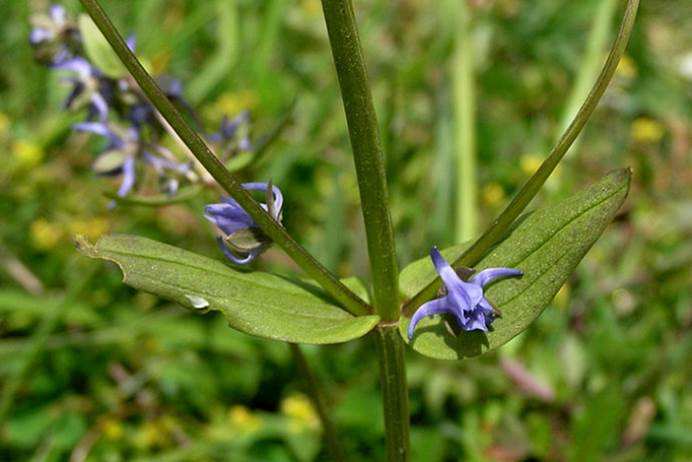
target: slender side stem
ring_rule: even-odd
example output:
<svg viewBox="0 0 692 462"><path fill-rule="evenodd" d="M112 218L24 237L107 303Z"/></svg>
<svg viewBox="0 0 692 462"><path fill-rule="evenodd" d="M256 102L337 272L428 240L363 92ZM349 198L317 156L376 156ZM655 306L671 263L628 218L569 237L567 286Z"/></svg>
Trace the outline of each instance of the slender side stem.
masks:
<svg viewBox="0 0 692 462"><path fill-rule="evenodd" d="M385 425L386 435L387 460L391 462L408 461L410 457L409 436L409 409L404 354L404 343L398 331L398 325L381 325L374 332L380 363L381 384L383 391Z"/></svg>
<svg viewBox="0 0 692 462"><path fill-rule="evenodd" d="M370 311L369 305L345 286L298 243L287 232L273 217L264 210L260 206L242 186L241 182L225 168L199 135L193 130L180 113L167 98L128 47L102 8L97 0L81 0L82 4L140 87L175 132L205 168L230 196L234 198L253 219L264 233L283 249L290 258L349 311L354 314L364 314Z"/></svg>
<svg viewBox="0 0 692 462"><path fill-rule="evenodd" d="M374 290L374 307L384 321L393 321L399 318L398 287L398 276L394 236L388 204L388 197L384 161L377 120L370 90L353 8L351 0L321 0L344 105L355 163L365 226Z"/></svg>
<svg viewBox="0 0 692 462"><path fill-rule="evenodd" d="M580 62L579 69L574 84L563 113L556 136L564 132L579 109L580 102L586 98L590 89L590 84L597 75L602 56L608 37L613 17L617 8L618 0L603 0L597 7L595 20L590 31L585 52ZM571 149L575 150L579 140L577 139Z"/></svg>
<svg viewBox="0 0 692 462"><path fill-rule="evenodd" d="M500 215L474 244L453 263L454 267L465 266L472 267L478 263L492 246L496 244L505 234L514 221L536 195L577 137L592 114L612 78L618 63L625 49L632 31L639 3L639 0L628 0L618 34L614 42L604 66L597 80L577 114L548 157ZM439 288L440 282L439 277L423 289L406 303L404 312L409 313L426 301L433 297Z"/></svg>
<svg viewBox="0 0 692 462"><path fill-rule="evenodd" d="M327 446L331 461L341 462L345 460L342 448L339 442L336 429L329 415L328 410L321 387L302 350L298 344L289 343L291 352L300 372L304 379L307 387L308 394L319 416L322 425Z"/></svg>
<svg viewBox="0 0 692 462"><path fill-rule="evenodd" d="M477 232L477 183L476 178L475 95L474 88L475 72L471 12L466 0L456 1L458 11L456 47L453 65L454 103L455 131L457 157L457 173L456 224L455 231L457 242L463 242L473 238Z"/></svg>

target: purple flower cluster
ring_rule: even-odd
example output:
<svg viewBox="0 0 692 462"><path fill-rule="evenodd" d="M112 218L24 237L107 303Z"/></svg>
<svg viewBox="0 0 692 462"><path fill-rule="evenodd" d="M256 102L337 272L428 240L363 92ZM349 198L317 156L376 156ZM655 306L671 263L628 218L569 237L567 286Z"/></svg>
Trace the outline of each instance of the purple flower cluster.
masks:
<svg viewBox="0 0 692 462"><path fill-rule="evenodd" d="M47 14L39 14L32 17L32 28L29 39L38 60L52 69L65 74L63 81L71 87L64 104L66 110L86 110L86 121L75 125L75 131L93 133L108 140L93 165L97 174L121 178L117 196L124 197L137 189L141 191L151 171L158 179L156 190L173 196L183 182L189 183L199 181L190 158L185 160L163 146L167 132L156 110L148 101L134 81L127 75L117 78L107 75L88 58L79 28L61 5L52 5ZM232 119L224 118L219 131L208 136L209 143L224 161L237 152L252 150L249 138L249 116L246 111ZM178 80L164 75L156 78L158 84L174 104L194 119L198 119L183 97L182 83ZM126 41L130 49L135 52L135 39L131 37Z"/></svg>
<svg viewBox="0 0 692 462"><path fill-rule="evenodd" d="M142 183L138 178L149 178L152 171L158 179L157 190L173 196L178 190L182 181L193 182L200 180L191 161L182 161L170 150L164 147L162 142L168 133L155 108L150 104L134 81L126 75L119 78L108 75L88 58L79 28L62 6L52 5L48 13L34 16L29 40L39 61L51 68L66 74L64 80L71 88L64 104L67 110L86 110L86 121L73 125L74 131L93 134L105 140L104 147L93 163L93 169L98 175L119 177L118 197L126 197ZM232 198L223 198L221 203L208 205L205 209L205 217L217 226L222 235L218 240L223 253L235 264L246 264L253 260L271 244L271 240L263 234L249 215ZM250 140L250 112L243 111L233 118L224 117L217 131L206 136L209 145L224 163L240 152L253 151L253 146ZM184 98L181 81L168 76L157 76L157 83L172 102L196 121L200 120ZM277 222L281 222L283 197L279 189L267 183L245 183L245 189L265 191L266 202L260 204ZM133 36L127 39L127 46L134 52L136 44Z"/></svg>

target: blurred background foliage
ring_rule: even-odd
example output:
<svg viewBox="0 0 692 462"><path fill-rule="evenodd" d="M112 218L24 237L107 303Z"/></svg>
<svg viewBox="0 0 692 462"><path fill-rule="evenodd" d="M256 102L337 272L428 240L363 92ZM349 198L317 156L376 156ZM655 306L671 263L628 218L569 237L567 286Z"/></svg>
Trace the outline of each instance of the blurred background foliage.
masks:
<svg viewBox="0 0 692 462"><path fill-rule="evenodd" d="M137 233L219 258L211 226L202 219L202 204L216 200L213 192L183 204L154 208L121 205L110 211L102 191L112 187L91 173L94 141L69 129L80 116L60 110L67 90L58 76L35 63L28 42L29 16L48 7L47 1L1 1L0 6L0 422L0 460L297 461L325 460L319 422L287 346L231 331L219 315L198 316L121 284L117 269L77 255L70 238L79 232L93 239L106 232ZM472 361L439 362L408 354L415 461L636 460L682 461L692 457L692 396L690 392L692 225L690 114L692 90L691 4L683 0L643 1L631 44L601 105L579 141L536 202L552 201L622 165L634 168L633 186L625 207L537 323L501 350ZM317 257L340 275L367 275L367 254L345 124L319 0L135 0L103 2L122 32L137 34L139 52L155 71L171 74L185 82L185 95L213 127L223 115L251 109L255 135L265 133L293 107L290 125L262 158L241 174L249 180L273 180L285 193L284 225ZM355 1L387 153L387 169L401 265L425 255L431 245L454 244L454 153L450 67L456 29L452 0ZM570 1L475 0L471 2L477 67L479 220L487 224L538 165L560 132L600 0ZM304 350L326 388L338 430L351 461L383 458L383 427L372 341L366 338L352 343ZM279 250L270 250L256 266L281 272L296 271ZM72 14L80 12L77 1L63 1ZM607 23L612 38L618 12Z"/></svg>

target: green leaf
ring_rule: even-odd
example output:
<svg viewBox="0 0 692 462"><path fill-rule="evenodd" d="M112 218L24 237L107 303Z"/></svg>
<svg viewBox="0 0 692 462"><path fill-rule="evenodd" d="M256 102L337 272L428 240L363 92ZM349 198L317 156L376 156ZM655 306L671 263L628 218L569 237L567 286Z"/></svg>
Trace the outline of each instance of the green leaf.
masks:
<svg viewBox="0 0 692 462"><path fill-rule="evenodd" d="M231 172L236 172L243 169L251 163L256 156L256 152L252 151L247 151L243 152L240 152L233 156L226 164L227 169Z"/></svg>
<svg viewBox="0 0 692 462"><path fill-rule="evenodd" d="M437 359L457 359L478 355L502 345L526 329L550 302L586 253L613 218L626 197L629 188L630 170L625 169L612 172L596 184L552 206L540 209L529 215L497 246L476 266L478 271L491 267L508 267L521 269L524 273L523 278L502 280L485 291L489 301L503 313L493 324L493 331L486 334L479 331L453 333L441 317L425 318L417 328L412 347L420 353ZM408 265L400 274L400 288L407 297L411 297L437 276L428 257ZM441 251L450 262L460 256L471 243L466 243ZM400 320L400 334L407 340L406 332L411 312Z"/></svg>
<svg viewBox="0 0 692 462"><path fill-rule="evenodd" d="M124 152L117 150L109 150L98 156L92 165L94 172L99 174L110 173L122 167L126 159Z"/></svg>
<svg viewBox="0 0 692 462"><path fill-rule="evenodd" d="M125 284L174 301L188 308L203 312L217 310L223 313L231 327L246 333L262 337L290 342L320 344L345 342L365 335L380 321L375 315L354 317L334 304L318 287L305 283L297 283L272 274L260 272L244 272L232 269L221 262L165 244L141 237L125 235L103 236L94 246L78 236L77 243L80 251L90 257L114 261L123 271Z"/></svg>
<svg viewBox="0 0 692 462"><path fill-rule="evenodd" d="M107 41L91 18L86 13L79 16L78 23L86 54L90 61L102 72L107 76L115 78L120 78L127 74L127 71Z"/></svg>

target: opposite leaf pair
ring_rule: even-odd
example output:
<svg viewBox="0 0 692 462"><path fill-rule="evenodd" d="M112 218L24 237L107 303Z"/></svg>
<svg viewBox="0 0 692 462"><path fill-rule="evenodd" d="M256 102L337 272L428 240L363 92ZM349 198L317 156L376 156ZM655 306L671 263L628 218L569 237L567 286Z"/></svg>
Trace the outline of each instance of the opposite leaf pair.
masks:
<svg viewBox="0 0 692 462"><path fill-rule="evenodd" d="M189 298L207 300L206 310L221 310L231 326L237 330L267 338L297 343L338 343L361 337L373 329L380 320L376 315L354 317L342 309L316 286L263 272L243 272L235 270L218 261L161 243L134 236L104 236L94 246L80 240L80 249L89 256L114 261L122 268L127 284L193 308ZM619 170L608 175L598 183L553 206L535 211L524 220L478 264L478 268L511 267L523 272L524 277L498 282L481 294L502 311L502 317L494 319L491 331L450 332L442 317L416 319L417 331L411 345L418 352L438 359L458 359L483 353L502 345L527 328L549 303L582 258L613 218L626 197L630 176L629 170ZM399 283L404 296L411 297L437 277L435 269L427 258L409 264L400 274ZM469 245L465 244L441 251L441 255L451 262L459 257ZM408 339L409 320L404 312L400 322L401 336ZM499 273L479 271L474 282L483 287L487 275L495 276ZM447 279L448 275L447 265L440 265Z"/></svg>

